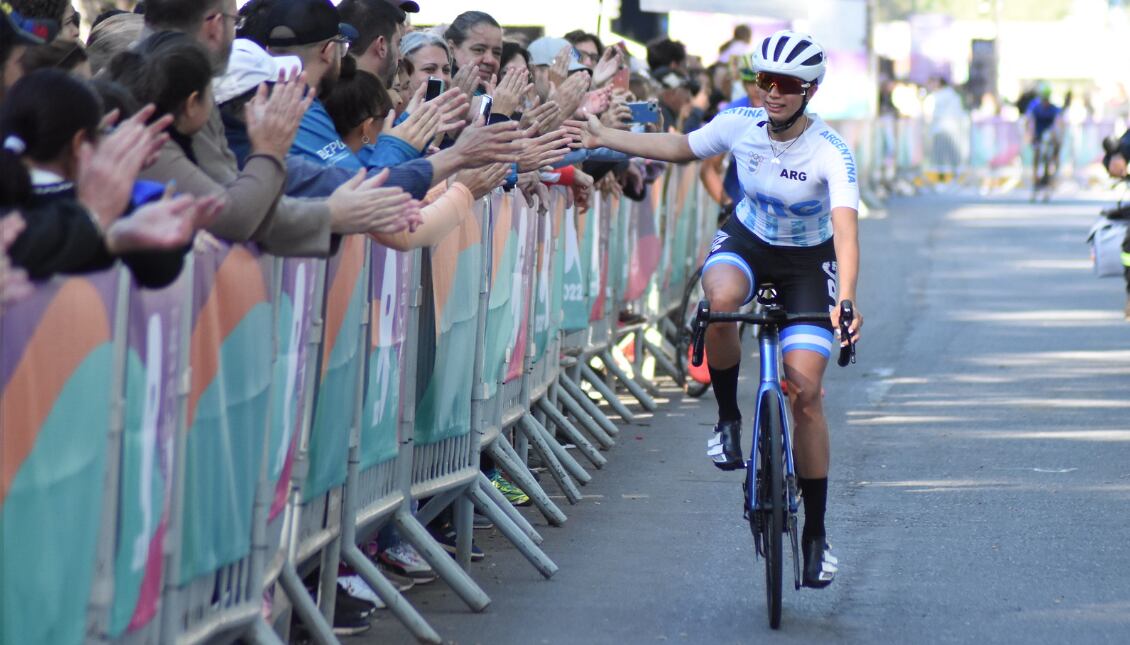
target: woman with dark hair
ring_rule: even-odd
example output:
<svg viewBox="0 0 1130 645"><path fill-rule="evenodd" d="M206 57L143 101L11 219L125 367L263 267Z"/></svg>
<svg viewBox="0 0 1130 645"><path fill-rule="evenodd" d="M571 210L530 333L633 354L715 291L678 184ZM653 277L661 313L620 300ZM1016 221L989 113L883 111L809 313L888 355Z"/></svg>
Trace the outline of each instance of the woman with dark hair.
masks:
<svg viewBox="0 0 1130 645"><path fill-rule="evenodd" d="M57 38L50 43L30 48L25 54L22 60L25 73L45 68L56 68L71 73L80 78L89 79L93 76L88 56L83 45L76 41L68 41Z"/></svg>
<svg viewBox="0 0 1130 645"><path fill-rule="evenodd" d="M219 203L216 199L195 200L189 196L171 200L164 186L147 182L136 183L124 217L117 220L119 213L88 210L77 203L82 189L75 184L82 181L98 139L103 115L97 95L83 82L59 70L47 69L27 75L13 86L0 110L0 211L20 209L28 226L8 250L14 265L24 268L32 279L45 279L56 273L82 273L107 269L119 255L143 287L162 287L172 282L181 271L183 250L197 228L206 224L216 214ZM149 149L148 140L137 138L125 144ZM140 112L139 119L152 117L152 108ZM131 173L126 164L116 169L123 174ZM168 121L158 119L157 130L166 126ZM123 127L136 129L138 123L126 123Z"/></svg>
<svg viewBox="0 0 1130 645"><path fill-rule="evenodd" d="M533 78L533 71L531 67L531 58L528 50L517 43L512 41L504 41L501 58L501 75L504 76L512 70L517 70L526 69L529 74L529 78Z"/></svg>
<svg viewBox="0 0 1130 645"><path fill-rule="evenodd" d="M150 37L136 49L121 53L110 62L110 76L130 91L139 103L152 103L157 107L156 116L171 115L174 119L169 135L182 149L187 157L196 164L195 155L192 146L192 137L208 123L213 107L212 78L213 74L212 65L206 52L193 38L178 32L161 32Z"/></svg>
<svg viewBox="0 0 1130 645"><path fill-rule="evenodd" d="M498 22L488 14L478 11L470 11L459 14L444 33L455 62L455 71L473 67L477 73L477 79L480 85L494 82L501 66L502 48L502 29ZM455 85L460 85L458 78Z"/></svg>
<svg viewBox="0 0 1130 645"><path fill-rule="evenodd" d="M340 78L330 93L323 98L323 103L344 143L356 154L363 146L375 143L383 128L385 119L393 108L388 92L377 77L357 69L354 59L348 56L343 58Z"/></svg>

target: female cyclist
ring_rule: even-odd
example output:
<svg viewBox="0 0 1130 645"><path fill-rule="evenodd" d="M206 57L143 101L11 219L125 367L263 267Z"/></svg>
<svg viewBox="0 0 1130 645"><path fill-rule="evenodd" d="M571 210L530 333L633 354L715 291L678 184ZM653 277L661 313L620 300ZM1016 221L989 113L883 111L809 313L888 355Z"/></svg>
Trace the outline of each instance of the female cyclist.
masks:
<svg viewBox="0 0 1130 645"><path fill-rule="evenodd" d="M818 588L828 586L836 572L836 561L827 546L824 522L829 462L828 430L821 399L822 379L833 345L833 329L838 328L840 300L855 300L859 261L857 224L859 194L854 156L842 138L816 115L805 112L825 74L824 50L808 36L783 29L758 43L753 56L762 108L742 107L726 110L701 129L689 134L626 132L605 127L594 117L570 125L577 146L591 148L603 146L637 156L676 162L686 162L732 152L744 194L733 217L717 233L704 268L703 287L713 311L732 312L755 297L758 282L773 281L788 312L831 310L831 325L796 324L782 330L781 339L795 425L795 460L806 515L803 531L804 585ZM740 442L741 415L736 399L741 350L736 324L709 326L706 339L709 368L720 415L707 451L719 469L732 470L743 466ZM850 334L857 341L862 319L858 306Z"/></svg>

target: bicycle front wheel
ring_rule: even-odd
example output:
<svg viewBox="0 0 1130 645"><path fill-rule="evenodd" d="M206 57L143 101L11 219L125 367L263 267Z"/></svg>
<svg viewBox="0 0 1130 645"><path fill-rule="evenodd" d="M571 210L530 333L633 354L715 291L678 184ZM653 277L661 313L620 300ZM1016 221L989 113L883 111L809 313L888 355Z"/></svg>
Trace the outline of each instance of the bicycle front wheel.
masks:
<svg viewBox="0 0 1130 645"><path fill-rule="evenodd" d="M783 542L785 531L784 519L785 513L782 439L783 429L780 411L780 402L777 396L767 396L762 399L759 432L760 436L759 457L762 476L760 490L760 504L762 516L762 540L765 550L766 580L766 595L769 621L771 629L779 629L781 621L783 566Z"/></svg>

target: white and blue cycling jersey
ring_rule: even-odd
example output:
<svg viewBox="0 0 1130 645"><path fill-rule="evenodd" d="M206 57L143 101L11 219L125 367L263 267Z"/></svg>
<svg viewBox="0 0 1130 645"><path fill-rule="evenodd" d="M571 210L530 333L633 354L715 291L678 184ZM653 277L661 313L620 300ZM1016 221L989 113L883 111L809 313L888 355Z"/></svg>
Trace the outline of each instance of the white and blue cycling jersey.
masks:
<svg viewBox="0 0 1130 645"><path fill-rule="evenodd" d="M806 247L819 245L832 237L831 212L833 208L846 207L858 210L859 194L856 166L852 152L843 138L817 115L809 113L810 124L796 140L770 143L768 135L768 116L763 108L739 107L722 112L702 128L688 135L691 149L698 158L705 158L726 152L732 152L744 195L735 212L738 220L764 242L777 246Z"/></svg>

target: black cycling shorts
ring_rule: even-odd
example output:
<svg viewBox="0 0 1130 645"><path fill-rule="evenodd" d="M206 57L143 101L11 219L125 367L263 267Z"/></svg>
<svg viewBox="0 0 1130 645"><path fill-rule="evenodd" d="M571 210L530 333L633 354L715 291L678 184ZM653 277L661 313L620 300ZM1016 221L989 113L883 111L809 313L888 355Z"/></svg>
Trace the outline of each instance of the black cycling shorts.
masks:
<svg viewBox="0 0 1130 645"><path fill-rule="evenodd" d="M757 292L757 284L770 282L775 285L781 305L790 313L830 311L837 305L837 264L833 239L812 247L775 246L761 240L735 218L731 218L717 233L704 266L704 271L714 264L727 264L736 267L745 273L750 285L744 303L752 301ZM833 337L831 322L790 324L781 331L782 352L805 349L830 357Z"/></svg>

